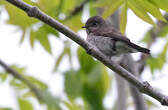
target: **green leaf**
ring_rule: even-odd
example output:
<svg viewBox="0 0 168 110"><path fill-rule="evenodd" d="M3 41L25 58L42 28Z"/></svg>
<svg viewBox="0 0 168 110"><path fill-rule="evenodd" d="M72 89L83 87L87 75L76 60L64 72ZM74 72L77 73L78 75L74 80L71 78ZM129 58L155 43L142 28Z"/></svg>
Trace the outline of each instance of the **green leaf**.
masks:
<svg viewBox="0 0 168 110"><path fill-rule="evenodd" d="M106 18L114 13L121 5L124 1L125 0L114 0L112 1L111 2L110 7L109 7L104 11L102 15L104 19L105 18Z"/></svg>
<svg viewBox="0 0 168 110"><path fill-rule="evenodd" d="M10 79L10 85L16 88L17 89L24 90L22 89L28 88L27 85L18 79L15 78L15 77L12 77L11 81ZM25 76L24 75L26 71L26 69L27 68L23 67L16 65L12 64L14 65L10 65L11 68L19 73L20 73L21 76ZM7 72L6 74L8 74Z"/></svg>
<svg viewBox="0 0 168 110"><path fill-rule="evenodd" d="M108 91L111 84L111 80L113 79L109 76L107 69L104 65L101 65L102 70L101 79L101 86L102 84L101 88L102 92L102 96L105 96Z"/></svg>
<svg viewBox="0 0 168 110"><path fill-rule="evenodd" d="M61 11L59 10L58 9L60 1L63 1L61 0L48 0L50 1L46 0L38 0L37 2L37 6L44 12L53 17L56 18L57 14L58 11Z"/></svg>
<svg viewBox="0 0 168 110"><path fill-rule="evenodd" d="M30 38L30 42L33 48L34 44L34 42L37 41L39 41L41 45L42 45L45 50L51 54L52 53L51 50L51 46L49 42L48 35L49 34L46 30L46 27L44 25L42 26L37 30L36 31L32 30L31 29Z"/></svg>
<svg viewBox="0 0 168 110"><path fill-rule="evenodd" d="M149 58L147 61L147 63L148 63L152 73L156 70L161 70L166 62L166 55L168 48L168 42L167 42L164 47L162 51L157 57L153 58Z"/></svg>
<svg viewBox="0 0 168 110"><path fill-rule="evenodd" d="M14 64L10 66L11 68L15 70L19 73L24 74L26 71L26 67L22 67Z"/></svg>
<svg viewBox="0 0 168 110"><path fill-rule="evenodd" d="M159 64L158 66L159 61L158 63L156 58L149 58L148 60L147 58L147 63L149 66L152 73L154 73L154 70L158 68ZM157 63L156 64L156 62L157 62Z"/></svg>
<svg viewBox="0 0 168 110"><path fill-rule="evenodd" d="M76 103L72 100L71 99L69 103L69 101L64 101L64 103L69 110L83 110L83 107Z"/></svg>
<svg viewBox="0 0 168 110"><path fill-rule="evenodd" d="M64 21L62 22L65 24L71 29L76 32L80 29L82 29L80 28L84 25L83 24L81 21L81 17L82 13L77 14L79 15L74 16L71 18Z"/></svg>
<svg viewBox="0 0 168 110"><path fill-rule="evenodd" d="M142 42L149 43L151 40L151 33L152 29L151 29L145 33L144 38L140 41Z"/></svg>
<svg viewBox="0 0 168 110"><path fill-rule="evenodd" d="M40 92L40 95L42 99L40 100L44 103L47 104L48 109L51 110L61 110L60 106L59 103L60 105L60 100L56 97L52 95L49 91L43 90L38 91Z"/></svg>
<svg viewBox="0 0 168 110"><path fill-rule="evenodd" d="M166 11L167 12L168 12L168 8L167 3L168 5L168 0L148 0L158 6L160 8Z"/></svg>
<svg viewBox="0 0 168 110"><path fill-rule="evenodd" d="M11 65L10 67L12 68L19 73L28 80L34 84L38 87L42 89L47 89L48 87L46 84L39 80L31 76L29 76L25 74L26 68L24 67L20 67L16 65ZM23 82L19 80L14 78L14 80L13 78L10 82L11 85L18 88L19 89L24 89L28 87L23 83Z"/></svg>
<svg viewBox="0 0 168 110"><path fill-rule="evenodd" d="M165 21L166 23L166 20L163 16L158 7L154 5L154 4L147 0L142 0L144 1L140 0L136 0L134 1L138 4L144 9L155 17L159 20Z"/></svg>
<svg viewBox="0 0 168 110"><path fill-rule="evenodd" d="M83 97L87 102L89 106L90 110L104 110L103 105L103 99L102 101L103 98L101 96L101 92L97 90L96 89L96 88L91 87L88 85L84 85L83 92Z"/></svg>
<svg viewBox="0 0 168 110"><path fill-rule="evenodd" d="M53 28L46 24L43 24L44 31L48 34L52 34L57 37L59 36L58 31L57 31Z"/></svg>
<svg viewBox="0 0 168 110"><path fill-rule="evenodd" d="M54 69L53 71L56 72L58 68L58 67L60 64L63 58L66 54L66 52L64 50L58 57L55 64Z"/></svg>
<svg viewBox="0 0 168 110"><path fill-rule="evenodd" d="M37 39L46 51L51 54L52 53L51 50L51 46L47 35L42 36L38 35L40 36L36 36ZM41 30L41 32L42 32L42 31Z"/></svg>
<svg viewBox="0 0 168 110"><path fill-rule="evenodd" d="M32 88L31 91L29 91L22 95L23 98L28 97L32 97L33 96L34 98L34 94L37 98L38 100L39 98L39 102L43 104L46 104L49 110L61 110L60 105L59 107L60 100L56 97L51 94L48 90L41 89L36 87L37 88Z"/></svg>
<svg viewBox="0 0 168 110"><path fill-rule="evenodd" d="M31 5L36 5L37 2L30 0L22 0L25 2Z"/></svg>
<svg viewBox="0 0 168 110"><path fill-rule="evenodd" d="M102 94L98 94L101 96L99 97L104 97L106 93L109 88L110 81L109 76L107 70L107 69L104 65L100 64L97 64L96 66L92 68L92 69L87 75L87 79L85 80L85 84L86 82L89 86L94 88L100 92Z"/></svg>
<svg viewBox="0 0 168 110"><path fill-rule="evenodd" d="M90 16L94 16L97 15L97 8L94 7L95 1L90 1L89 3L90 15Z"/></svg>
<svg viewBox="0 0 168 110"><path fill-rule="evenodd" d="M47 89L48 87L45 83L33 77L29 76L25 76L26 80L27 79L32 83L38 87L42 89Z"/></svg>
<svg viewBox="0 0 168 110"><path fill-rule="evenodd" d="M69 71L65 73L65 92L67 93L68 97L72 98L73 99L81 95L82 91L82 84L80 76L81 75L77 72L73 71Z"/></svg>
<svg viewBox="0 0 168 110"><path fill-rule="evenodd" d="M22 90L28 88L28 86L24 84L24 83L17 79L13 78L10 82L10 85L16 89Z"/></svg>
<svg viewBox="0 0 168 110"><path fill-rule="evenodd" d="M78 57L79 62L81 66L81 70L85 72L87 75L89 73L96 64L98 64L98 62L94 61L92 57L86 54L86 53L83 48L79 47L77 51Z"/></svg>
<svg viewBox="0 0 168 110"><path fill-rule="evenodd" d="M26 30L23 30L20 41L20 44L23 43L24 40L26 35Z"/></svg>
<svg viewBox="0 0 168 110"><path fill-rule="evenodd" d="M103 102L104 97L107 92L108 91L110 82L109 81L109 77L107 71L107 70L104 65L100 64L95 65L97 66L92 67L92 69L89 73L85 74L83 74L83 75L85 79L84 81L83 79L84 84L83 89L83 96L86 101L87 101L91 109L92 110L102 110L103 108L102 102Z"/></svg>
<svg viewBox="0 0 168 110"><path fill-rule="evenodd" d="M0 108L0 110L14 110L11 108Z"/></svg>
<svg viewBox="0 0 168 110"><path fill-rule="evenodd" d="M168 33L168 25L166 25L162 28L161 28L159 33L157 34L161 37L166 37L166 36Z"/></svg>
<svg viewBox="0 0 168 110"><path fill-rule="evenodd" d="M57 11L56 16L60 16L58 15L60 14L63 7L64 3L65 0L60 0L59 5L57 7Z"/></svg>
<svg viewBox="0 0 168 110"><path fill-rule="evenodd" d="M131 9L138 17L147 22L151 24L154 24L153 20L152 20L144 9L138 4L133 0L128 0L128 7L131 8Z"/></svg>
<svg viewBox="0 0 168 110"><path fill-rule="evenodd" d="M64 0L64 5L62 9L63 9L62 12L67 14L69 12L74 9L74 8L76 5L77 1L75 0Z"/></svg>
<svg viewBox="0 0 168 110"><path fill-rule="evenodd" d="M111 5L114 0L99 0L95 3L94 4L94 5L92 6L101 8L105 7L110 6L110 3Z"/></svg>
<svg viewBox="0 0 168 110"><path fill-rule="evenodd" d="M3 5L7 2L5 0L1 0L0 3L0 5Z"/></svg>
<svg viewBox="0 0 168 110"><path fill-rule="evenodd" d="M18 98L18 101L20 110L34 110L32 104L27 100L22 98Z"/></svg>
<svg viewBox="0 0 168 110"><path fill-rule="evenodd" d="M24 98L35 97L35 94L30 90L29 90L23 94L22 97Z"/></svg>
<svg viewBox="0 0 168 110"><path fill-rule="evenodd" d="M121 9L120 22L120 30L122 34L124 34L126 29L127 19L127 2L125 2L122 7Z"/></svg>
<svg viewBox="0 0 168 110"><path fill-rule="evenodd" d="M29 41L32 48L34 48L34 45L36 40L35 31L34 33L32 29L30 32L30 36Z"/></svg>
<svg viewBox="0 0 168 110"><path fill-rule="evenodd" d="M49 110L61 110L60 105L59 107L60 100L58 98L54 96L47 90L37 88L33 88L33 89L30 90L32 91L29 91L22 95L24 96L21 97L30 97L31 95L31 97L35 95L37 98L38 100L39 98L39 102L43 104L46 104Z"/></svg>
<svg viewBox="0 0 168 110"><path fill-rule="evenodd" d="M53 71L56 72L64 56L67 54L70 56L70 46L67 47L66 45L63 51L58 57L55 64L54 69Z"/></svg>
<svg viewBox="0 0 168 110"><path fill-rule="evenodd" d="M94 86L100 81L102 73L102 68L100 64L95 65L94 68L93 66L91 70L87 75L87 82L90 86Z"/></svg>
<svg viewBox="0 0 168 110"><path fill-rule="evenodd" d="M12 5L13 4L5 3L5 7L7 11L9 16L9 20L7 22L10 24L18 26L23 30L27 29L29 27L33 24L34 24L39 20L37 20L33 18L28 17L26 13L18 8Z"/></svg>
<svg viewBox="0 0 168 110"><path fill-rule="evenodd" d="M0 77L3 83L6 79L7 79L8 75L7 73L0 73Z"/></svg>

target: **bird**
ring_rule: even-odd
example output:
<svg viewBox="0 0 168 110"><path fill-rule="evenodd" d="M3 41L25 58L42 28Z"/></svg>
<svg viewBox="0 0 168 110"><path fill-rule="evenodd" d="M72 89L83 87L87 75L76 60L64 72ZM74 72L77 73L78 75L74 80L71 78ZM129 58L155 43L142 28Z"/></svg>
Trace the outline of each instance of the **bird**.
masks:
<svg viewBox="0 0 168 110"><path fill-rule="evenodd" d="M136 44L131 42L126 36L121 34L118 30L114 28L106 21L100 16L92 16L94 17L90 17L82 28L86 28L87 37L86 40L97 48L104 54L111 57L113 56L117 56L130 53L141 52L150 55L150 50L137 45Z"/></svg>

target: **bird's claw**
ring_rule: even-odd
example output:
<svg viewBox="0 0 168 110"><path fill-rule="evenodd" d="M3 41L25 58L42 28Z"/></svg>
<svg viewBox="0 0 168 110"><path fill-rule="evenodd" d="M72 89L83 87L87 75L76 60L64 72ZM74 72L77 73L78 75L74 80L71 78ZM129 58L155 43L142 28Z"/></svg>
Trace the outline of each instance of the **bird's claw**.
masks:
<svg viewBox="0 0 168 110"><path fill-rule="evenodd" d="M86 48L86 52L87 54L91 54L92 48L93 47L89 47L87 50Z"/></svg>

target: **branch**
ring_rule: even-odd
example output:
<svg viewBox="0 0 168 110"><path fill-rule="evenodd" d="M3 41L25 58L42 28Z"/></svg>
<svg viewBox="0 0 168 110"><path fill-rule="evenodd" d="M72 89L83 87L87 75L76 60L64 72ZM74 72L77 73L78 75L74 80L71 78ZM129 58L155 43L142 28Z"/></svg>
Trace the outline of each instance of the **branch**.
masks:
<svg viewBox="0 0 168 110"><path fill-rule="evenodd" d="M151 48L152 44L155 42L158 37L158 35L162 29L165 25L168 25L168 23L166 22L165 22L158 20L156 23L157 27L153 27L148 31L150 34L150 39L151 39L149 43L148 41L148 48ZM147 56L146 56L143 54L142 53L140 60L137 61L137 65L139 66L138 70L139 68L139 74L142 74L142 70L143 71L146 64L145 62L147 58ZM168 22L168 14L165 14L164 17Z"/></svg>
<svg viewBox="0 0 168 110"><path fill-rule="evenodd" d="M116 106L116 110L126 110L127 106L126 107L127 95L127 85L126 80L125 80L117 74L115 75L116 79L117 87L117 92L118 96L117 94Z"/></svg>
<svg viewBox="0 0 168 110"><path fill-rule="evenodd" d="M37 98L38 100L46 104L47 104L47 106L54 108L57 110L61 110L62 109L58 106L58 102L57 102L55 97L51 95L48 91L43 90L37 87L23 76L19 73L10 67L5 63L1 60L0 59L0 64L6 71L7 72L13 76L14 77L18 79L19 80L20 80L27 85ZM49 101L50 100L52 101Z"/></svg>
<svg viewBox="0 0 168 110"><path fill-rule="evenodd" d="M64 20L70 19L71 17L76 15L80 12L81 12L85 5L86 4L91 0L84 0L81 4L75 7L70 13Z"/></svg>
<svg viewBox="0 0 168 110"><path fill-rule="evenodd" d="M0 64L6 71L7 72L10 74L14 77L22 81L30 88L33 93L35 93L35 94L40 101L42 99L42 95L41 97L39 90L35 85L30 82L24 77L19 73L14 70L1 60L0 59Z"/></svg>
<svg viewBox="0 0 168 110"><path fill-rule="evenodd" d="M153 89L151 85L147 82L143 82L139 80L139 79L134 76L129 72L117 64L112 61L108 58L95 47L93 46L83 39L78 35L67 27L60 23L58 21L47 15L41 11L36 7L30 5L20 0L5 0L16 6L24 11L28 14L28 16L36 18L40 20L49 25L57 30L62 33L69 38L74 41L81 46L87 51L94 57L100 61L112 70L117 73L125 79L130 83L138 88L141 92L146 94L154 98L159 101L162 105L164 105L168 106L168 96L166 96Z"/></svg>
<svg viewBox="0 0 168 110"><path fill-rule="evenodd" d="M129 87L130 85L131 94L133 98L136 110L147 110L147 105L146 105L144 97L142 95L134 85L133 87L130 83ZM132 56L128 55L124 55L122 61L120 65L128 70L129 72L134 73L134 76L139 77L139 71L135 61L133 60Z"/></svg>
<svg viewBox="0 0 168 110"><path fill-rule="evenodd" d="M116 106L116 110L126 110L127 106L126 107L127 95L127 89L126 91L128 84L127 85L126 80L124 79L116 73L115 75L116 79L117 92L118 96L117 94ZM112 24L110 25L117 29L119 29L119 13L120 11L118 10L114 13L108 18L105 20L109 23L107 24ZM102 7L100 10L99 8L99 13L101 9L102 11L103 9ZM121 62L121 61L122 60L118 61Z"/></svg>

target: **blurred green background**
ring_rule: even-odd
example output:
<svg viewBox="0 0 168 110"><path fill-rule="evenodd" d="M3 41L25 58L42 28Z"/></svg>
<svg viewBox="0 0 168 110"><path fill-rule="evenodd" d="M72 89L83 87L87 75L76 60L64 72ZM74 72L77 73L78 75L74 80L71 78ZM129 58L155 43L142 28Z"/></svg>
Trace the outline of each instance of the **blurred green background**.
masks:
<svg viewBox="0 0 168 110"><path fill-rule="evenodd" d="M1 68L0 71L0 85L5 83L7 85L12 88L13 94L15 95L14 100L15 104L19 110L37 110L37 105L42 107L39 109L50 110L119 110L117 106L121 106L117 100L117 87L115 75L102 64L98 61L94 59L85 52L85 50L78 46L60 33L41 21L28 17L25 12L22 11L11 4L4 0L0 0L0 19L2 24L10 26L14 29L13 33L19 33L16 38L11 39L18 39L18 48L22 47L25 44L30 45L32 49L31 51L34 52L38 49L33 49L39 46L50 59L54 64L50 66L50 77L54 76L56 74L61 74L63 77L63 84L56 83L51 87L58 86L62 86L64 97L60 97L52 92L49 84L34 75L29 74L28 69L33 68L33 64L28 68L20 62L12 65L10 59L7 60L11 67L22 75L26 79L35 86L36 89L34 90L22 80L13 77ZM81 28L84 24L87 18L91 16L100 15L106 19L118 10L119 14L120 30L124 35L127 28L129 18L127 15L130 11L135 14L131 16L136 16L143 22L148 23L149 28L145 30L145 33L142 39L137 42L140 43L151 49L152 57L147 57L138 54L134 55L136 62L144 61L143 66L138 76L143 78L144 72L152 81L156 78L163 78L161 73L167 65L167 57L168 41L167 37L168 31L167 17L168 7L167 8L168 0L94 0L22 0L31 5L37 6L41 10L50 16L67 26L74 31L80 34L84 33ZM160 108L159 103L145 96L145 102L147 105L148 110L155 110ZM134 106L133 100L131 100L131 95L128 89L124 92L126 100L126 106L125 110L132 110ZM105 97L109 96L110 93L114 99L110 103L110 107L106 107ZM0 110L17 110L9 106L2 106L0 101ZM2 20L4 15L3 13L7 13L8 17L4 20ZM42 64L48 63L44 59L38 62ZM39 64L39 68L42 72L44 68L49 68L46 66L41 68ZM53 42L49 39L56 39L58 42ZM15 54L15 50L6 49L6 51L13 51ZM137 27L132 27L132 31L136 30ZM4 37L3 34L0 34L0 39ZM55 44L59 49L54 48L53 44ZM33 62L32 55L29 60ZM66 65L61 65L66 60ZM20 58L23 62L24 62L25 58ZM6 44L11 45L7 41ZM156 48L162 45L159 49ZM6 56L13 56L8 54ZM77 64L73 65L75 61ZM1 29L0 33L3 33ZM160 42L164 40L164 43ZM61 41L61 44L57 43ZM3 47L4 50L7 47ZM2 96L1 90L0 93ZM139 28L143 28L143 26Z"/></svg>

